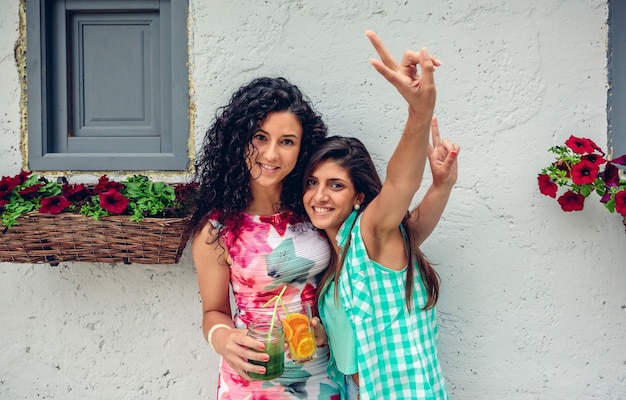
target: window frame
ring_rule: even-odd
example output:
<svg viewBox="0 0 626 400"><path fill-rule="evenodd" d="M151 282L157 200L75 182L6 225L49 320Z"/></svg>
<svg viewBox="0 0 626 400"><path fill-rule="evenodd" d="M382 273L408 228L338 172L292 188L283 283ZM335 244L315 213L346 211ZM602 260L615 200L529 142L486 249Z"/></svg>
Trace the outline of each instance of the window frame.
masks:
<svg viewBox="0 0 626 400"><path fill-rule="evenodd" d="M626 3L622 0L608 0L608 51L607 49L608 69L607 111L608 145L608 153L614 157L626 154L626 113L618 111L626 109Z"/></svg>
<svg viewBox="0 0 626 400"><path fill-rule="evenodd" d="M27 0L26 5L26 30L27 54L26 58L27 90L27 161L29 170L52 171L74 170L83 171L136 170L186 171L190 165L189 146L189 97L187 23L188 1L172 0L47 0ZM105 153L50 152L55 134L51 118L52 83L51 58L49 51L50 41L53 37L53 7L61 3L67 10L84 11L115 10L131 11L146 9L151 10L158 9L161 16L170 15L161 22L162 30L161 37L169 41L169 54L161 56L161 67L171 69L171 80L161 85L161 97L170 99L168 111L172 113L168 126L162 127L160 134L165 142L159 153ZM66 44L64 52L71 45ZM69 13L65 12L66 21ZM71 77L67 77L66 82L70 81Z"/></svg>

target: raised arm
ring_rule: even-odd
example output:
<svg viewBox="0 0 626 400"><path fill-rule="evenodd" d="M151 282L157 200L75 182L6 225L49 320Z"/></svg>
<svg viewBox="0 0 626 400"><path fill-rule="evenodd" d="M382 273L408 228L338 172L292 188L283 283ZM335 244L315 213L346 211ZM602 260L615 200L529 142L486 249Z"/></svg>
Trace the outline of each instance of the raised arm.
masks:
<svg viewBox="0 0 626 400"><path fill-rule="evenodd" d="M441 140L439 130L437 117L433 117L431 125L432 139L432 143L429 147L428 156L430 167L432 174L432 183L427 192L419 204L411 213L409 224L410 229L417 233L417 244L421 245L435 229L441 217L446 206L453 187L457 180L458 172L457 156L460 149L459 145L448 140Z"/></svg>
<svg viewBox="0 0 626 400"><path fill-rule="evenodd" d="M390 82L406 100L408 104L408 115L404 130L387 167L386 179L380 193L371 203L363 215L362 225L366 236L371 236L371 240L364 237L371 245L382 244L388 237L396 232L421 182L428 150L430 127L436 99L436 93L433 74L435 66L441 64L423 48L420 52L406 51L399 65L384 46L379 38L374 32L368 31L366 34L380 57L380 60L374 59L370 61L374 68Z"/></svg>

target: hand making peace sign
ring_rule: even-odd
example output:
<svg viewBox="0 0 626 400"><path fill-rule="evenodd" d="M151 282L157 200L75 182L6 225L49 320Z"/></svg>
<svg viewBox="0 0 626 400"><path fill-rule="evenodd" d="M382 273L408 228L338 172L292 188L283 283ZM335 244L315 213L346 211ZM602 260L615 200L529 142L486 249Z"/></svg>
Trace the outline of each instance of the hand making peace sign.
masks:
<svg viewBox="0 0 626 400"><path fill-rule="evenodd" d="M406 50L399 65L384 46L380 38L372 31L367 31L366 35L378 53L380 60L371 58L370 62L374 68L390 82L396 88L409 104L411 111L419 115L433 111L436 98L436 92L433 73L436 66L441 66L441 62L429 54L427 49L423 48L418 52ZM420 65L420 71L416 66Z"/></svg>

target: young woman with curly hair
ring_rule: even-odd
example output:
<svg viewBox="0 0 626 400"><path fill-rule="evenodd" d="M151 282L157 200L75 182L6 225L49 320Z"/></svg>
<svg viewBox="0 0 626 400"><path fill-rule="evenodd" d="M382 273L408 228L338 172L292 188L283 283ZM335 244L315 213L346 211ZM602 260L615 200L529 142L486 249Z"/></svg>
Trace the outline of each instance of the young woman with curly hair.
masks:
<svg viewBox="0 0 626 400"><path fill-rule="evenodd" d="M326 241L314 227L303 218L304 212L301 203L301 186L304 168L310 153L322 142L327 133L326 126L299 89L284 78L257 78L236 91L227 105L218 109L215 120L207 133L200 153L195 164L199 191L190 224L193 256L197 272L203 311L202 329L211 347L221 356L217 399L338 399L338 389L330 380L326 371L329 355L327 347L319 347L317 360L299 366L285 358L285 372L274 380L254 380L248 373L264 374L265 368L248 360L267 361L263 343L246 335L250 321L270 321L273 309L263 305L284 290L282 300L289 312L302 312L306 305L313 308L318 278L329 264L330 250ZM229 287L234 295L233 309L229 300ZM317 345L321 345L323 340L320 335ZM320 326L314 318L318 331Z"/></svg>

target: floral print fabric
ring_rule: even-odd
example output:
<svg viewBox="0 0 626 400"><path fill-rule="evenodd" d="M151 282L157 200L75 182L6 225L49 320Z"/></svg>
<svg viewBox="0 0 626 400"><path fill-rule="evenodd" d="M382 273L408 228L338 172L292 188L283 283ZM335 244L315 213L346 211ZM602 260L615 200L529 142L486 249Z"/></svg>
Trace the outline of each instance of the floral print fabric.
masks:
<svg viewBox="0 0 626 400"><path fill-rule="evenodd" d="M326 241L310 223L299 220L291 213L285 212L269 216L255 216L244 214L238 237L234 236L228 228L223 230L221 238L227 249L232 260L231 271L231 283L235 302L234 321L237 328L246 328L251 320L270 320L274 306L262 307L266 302L286 288L282 298L288 312L302 312L306 303L313 304L318 278L330 262L330 251ZM242 379L225 361L221 359L218 400L253 399L339 399L338 388L330 380L326 371L329 355L327 347L318 349L318 359L302 365L296 365L285 355L285 371L282 376L274 380L249 382Z"/></svg>

